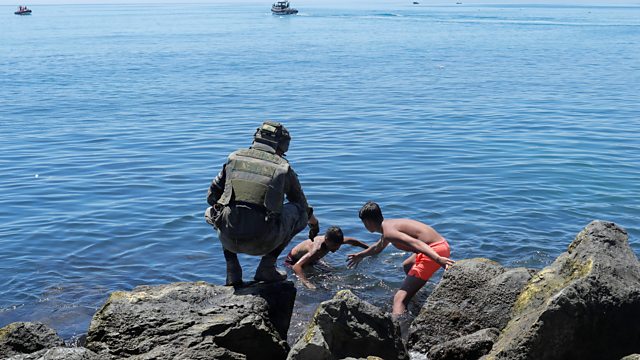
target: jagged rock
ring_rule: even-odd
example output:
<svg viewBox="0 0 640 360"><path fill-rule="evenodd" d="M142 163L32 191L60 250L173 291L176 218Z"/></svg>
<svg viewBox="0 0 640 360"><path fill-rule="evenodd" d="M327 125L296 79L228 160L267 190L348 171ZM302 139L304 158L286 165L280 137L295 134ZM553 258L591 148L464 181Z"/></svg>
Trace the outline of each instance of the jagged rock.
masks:
<svg viewBox="0 0 640 360"><path fill-rule="evenodd" d="M625 355L640 352L640 263L628 243L628 236L624 230L609 222L594 221L579 233L566 252L559 256L555 262L538 273L531 279L517 300L513 310L513 317L486 358L515 360L530 359L619 359Z"/></svg>
<svg viewBox="0 0 640 360"><path fill-rule="evenodd" d="M63 339L57 335L57 333L46 325L41 323L21 322L16 322L8 325L0 329L0 358L4 358L15 355L33 353L43 349L46 349L64 345Z"/></svg>
<svg viewBox="0 0 640 360"><path fill-rule="evenodd" d="M55 348L42 350L29 354L17 355L9 358L6 360L103 360L100 356L90 350L83 348L75 348L57 347Z"/></svg>
<svg viewBox="0 0 640 360"><path fill-rule="evenodd" d="M499 335L500 331L495 328L489 328L452 340L433 346L430 350L428 356L428 360L476 360L489 352Z"/></svg>
<svg viewBox="0 0 640 360"><path fill-rule="evenodd" d="M379 357L383 359L408 359L408 355L401 340L399 325L393 321L390 315L384 313L376 307L361 300L348 290L341 290L332 299L321 303L318 308L306 331L292 348L287 359L294 360L330 360L348 358L358 358Z"/></svg>
<svg viewBox="0 0 640 360"><path fill-rule="evenodd" d="M480 258L457 261L455 265L445 272L442 279L425 304L419 314L410 326L408 344L412 351L426 353L432 346L471 334L485 328L494 328L501 329L509 322L511 309L518 295L531 276L532 271L522 268L514 268L508 269L491 260Z"/></svg>
<svg viewBox="0 0 640 360"><path fill-rule="evenodd" d="M287 332L281 327L289 322L296 292L293 282L281 282L269 284L255 284L242 288L211 285L203 282L191 283L178 283L156 286L140 286L129 292L118 291L113 293L92 319L85 346L105 357L118 358L167 360L172 359L285 359L289 347L272 323L280 324L282 331Z"/></svg>

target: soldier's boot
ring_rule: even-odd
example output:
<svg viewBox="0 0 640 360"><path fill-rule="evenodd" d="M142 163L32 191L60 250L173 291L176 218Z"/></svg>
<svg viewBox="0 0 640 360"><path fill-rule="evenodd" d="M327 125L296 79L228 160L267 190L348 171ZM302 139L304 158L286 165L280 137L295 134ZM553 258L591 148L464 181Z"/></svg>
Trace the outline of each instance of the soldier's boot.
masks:
<svg viewBox="0 0 640 360"><path fill-rule="evenodd" d="M226 250L224 252L226 263L226 286L233 286L242 285L242 269L236 254Z"/></svg>
<svg viewBox="0 0 640 360"><path fill-rule="evenodd" d="M273 282L281 281L286 280L287 276L286 272L282 272L276 268L276 263L277 257L270 255L266 255L262 257L262 258L257 268L254 278L256 281Z"/></svg>

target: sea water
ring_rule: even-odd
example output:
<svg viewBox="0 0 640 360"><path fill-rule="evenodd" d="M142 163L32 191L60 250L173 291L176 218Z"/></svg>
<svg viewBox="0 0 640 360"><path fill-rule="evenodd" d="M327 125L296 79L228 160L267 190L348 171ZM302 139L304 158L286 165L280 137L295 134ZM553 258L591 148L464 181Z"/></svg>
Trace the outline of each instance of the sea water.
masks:
<svg viewBox="0 0 640 360"><path fill-rule="evenodd" d="M346 234L371 244L379 237L366 231L356 215L367 199L379 202L387 218L413 218L431 225L451 242L453 260L483 256L510 267L544 268L565 250L577 232L594 219L610 220L627 229L634 252L640 253L640 7L532 6L414 6L400 2L381 5L299 7L298 16L272 16L267 5L90 5L38 6L31 17L14 17L12 7L0 7L0 307L0 327L15 321L45 321L70 342L86 332L92 315L114 290L130 290L138 285L201 280L222 285L225 275L220 243L203 218L207 188L232 150L249 146L256 127L267 118L285 123L293 137L288 157L323 228L340 225ZM300 284L290 341L302 330L318 303L344 288L387 311L403 277L401 262L410 255L391 247L352 270L345 268L346 255L359 250L346 247L324 258L331 271L319 270L310 276L320 289L307 291ZM258 258L241 256L246 280L251 280ZM437 274L412 306L414 313L438 279ZM289 248L305 239L306 230L295 238Z"/></svg>

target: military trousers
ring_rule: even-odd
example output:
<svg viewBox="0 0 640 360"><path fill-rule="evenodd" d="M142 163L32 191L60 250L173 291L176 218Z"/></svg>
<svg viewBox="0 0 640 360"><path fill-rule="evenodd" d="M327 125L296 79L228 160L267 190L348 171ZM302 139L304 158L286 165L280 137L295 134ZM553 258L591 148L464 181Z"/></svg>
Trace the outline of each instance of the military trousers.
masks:
<svg viewBox="0 0 640 360"><path fill-rule="evenodd" d="M287 203L283 205L282 212L278 215L267 216L265 211L259 208L241 204L231 204L221 209L219 213L215 215L214 223L217 230L219 240L225 249L234 253L242 253L261 256L274 252L277 248L281 252L293 238L297 234L307 226L308 218L306 210L302 205L295 203Z"/></svg>

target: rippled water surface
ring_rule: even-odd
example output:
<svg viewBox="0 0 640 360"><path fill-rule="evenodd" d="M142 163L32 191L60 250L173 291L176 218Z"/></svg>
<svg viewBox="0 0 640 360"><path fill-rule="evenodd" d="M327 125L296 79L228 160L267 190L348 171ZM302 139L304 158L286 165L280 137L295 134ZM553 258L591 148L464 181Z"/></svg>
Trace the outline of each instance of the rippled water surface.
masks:
<svg viewBox="0 0 640 360"><path fill-rule="evenodd" d="M453 258L488 257L508 266L544 267L564 251L577 232L594 219L612 220L627 229L635 252L640 253L640 43L640 7L595 7L489 6L412 7L402 4L383 8L301 8L299 16L273 17L265 5L39 6L31 17L12 16L12 7L0 7L0 274L0 327L14 321L45 321L69 340L86 332L91 316L113 290L129 290L138 285L201 280L221 284L224 280L224 259L213 231L203 220L207 187L230 151L249 145L256 126L265 119L284 121L293 136L289 157L323 226L340 225L346 234L370 243L378 239L363 228L356 215L361 205L370 198L380 203L387 218L410 217L430 224L450 240ZM319 291L299 291L291 336L299 333L318 303L344 288L387 310L403 276L400 264L407 254L389 247L381 255L366 260L357 270L347 270L343 262L351 249L343 249L325 259L334 270L315 274ZM245 280L250 279L258 259L244 256ZM430 281L422 297L436 285Z"/></svg>

